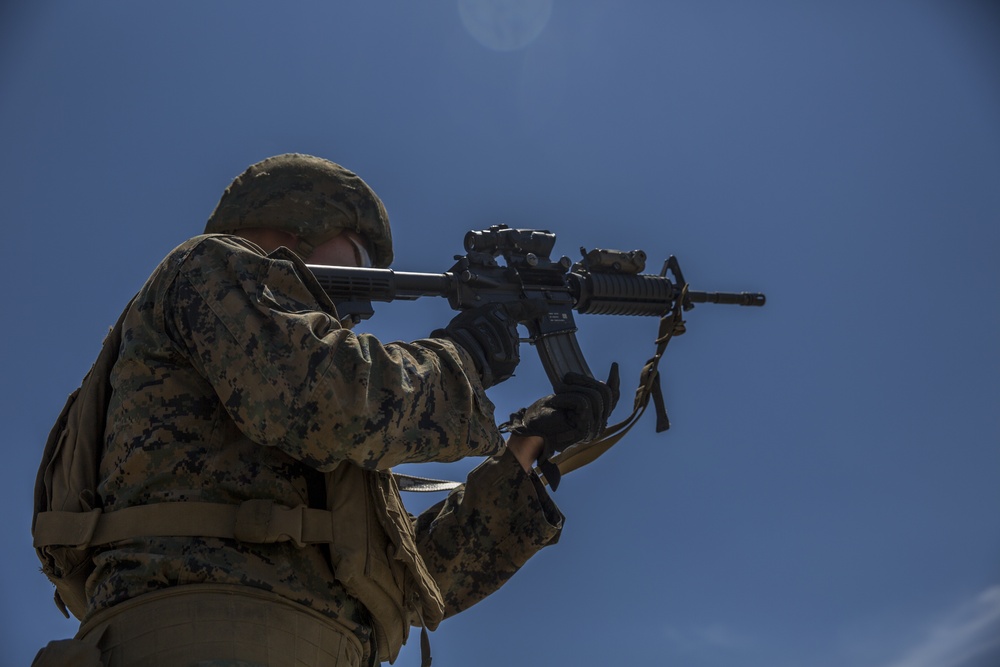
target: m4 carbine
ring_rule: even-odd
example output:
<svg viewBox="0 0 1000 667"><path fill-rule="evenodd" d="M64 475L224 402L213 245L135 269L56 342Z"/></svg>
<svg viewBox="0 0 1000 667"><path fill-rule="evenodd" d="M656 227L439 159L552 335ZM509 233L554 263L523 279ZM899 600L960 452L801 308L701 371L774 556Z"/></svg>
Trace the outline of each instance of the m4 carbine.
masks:
<svg viewBox="0 0 1000 667"><path fill-rule="evenodd" d="M549 258L557 236L548 230L514 229L504 225L494 225L485 230L467 232L464 241L466 254L455 256L456 264L446 273L401 272L388 269L360 268L308 265L325 292L331 297L341 318L357 321L371 317L373 301L413 300L427 296L445 297L453 309L462 310L490 303L537 299L548 305L546 314L524 323L553 387L568 373L574 372L593 377L577 341L573 311L589 314L652 316L661 317L656 354L647 364L642 373L632 416L606 430L602 442L615 432L617 441L639 416L652 396L658 409L658 432L669 427L659 387L657 365L668 340L685 329L681 314L699 302L763 307L765 294L690 291L675 257L670 255L659 274L644 274L646 255L642 250L624 251L581 248L582 259L574 263L567 257ZM502 255L505 265L496 261Z"/></svg>
<svg viewBox="0 0 1000 667"><path fill-rule="evenodd" d="M648 316L664 317L679 305L685 312L701 302L763 307L766 295L758 293L728 293L689 291L676 257L670 256L659 275L644 274L646 255L641 249L627 252L598 249L588 252L582 248L583 259L575 264L566 256L554 261L549 257L556 240L555 234L545 230L512 229L504 225L495 225L485 230L467 232L464 243L467 254L454 257L458 262L446 273L405 272L383 269L308 265L323 289L330 296L342 318L367 319L373 314L372 301L414 300L426 296L446 297L454 310L466 309L494 302L540 299L548 304L548 312L539 319L525 322L531 343L535 345L549 379L555 385L569 371L593 377L576 340L573 313ZM502 255L507 266L497 263L497 256Z"/></svg>

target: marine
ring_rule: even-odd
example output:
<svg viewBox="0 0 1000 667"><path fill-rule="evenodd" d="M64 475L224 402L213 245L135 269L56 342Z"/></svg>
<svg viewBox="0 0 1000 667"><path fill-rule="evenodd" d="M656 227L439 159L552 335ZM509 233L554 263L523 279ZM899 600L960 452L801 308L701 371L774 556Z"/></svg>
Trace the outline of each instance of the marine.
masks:
<svg viewBox="0 0 1000 667"><path fill-rule="evenodd" d="M201 234L181 244L164 258L123 313L113 361L93 503L109 538L91 544L80 630L72 644L55 642L39 653L35 665L68 664L59 651L78 651L95 665L366 665L396 658L411 625L429 630L496 591L538 551L557 542L564 518L532 467L544 449L593 438L605 426L617 400L617 388L594 380L566 386L523 409L505 443L485 390L511 377L519 362L517 322L532 316L532 303L492 305L463 312L421 341L384 343L352 328L317 284L304 263L388 267L394 257L387 213L376 193L354 173L325 159L288 153L254 164L228 186ZM406 463L455 461L469 456L487 457L449 497L414 518L405 513L392 467ZM113 529L120 517L151 516L150 520L123 522L131 528Z"/></svg>

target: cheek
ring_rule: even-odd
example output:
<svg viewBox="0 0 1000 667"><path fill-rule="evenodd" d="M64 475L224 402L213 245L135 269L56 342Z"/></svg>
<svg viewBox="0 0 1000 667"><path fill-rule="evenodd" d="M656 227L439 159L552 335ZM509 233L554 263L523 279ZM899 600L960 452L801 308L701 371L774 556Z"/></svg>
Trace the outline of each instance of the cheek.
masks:
<svg viewBox="0 0 1000 667"><path fill-rule="evenodd" d="M306 259L307 263L315 264L341 266L356 266L355 254L352 246L348 243L336 243L328 242L317 247L311 255Z"/></svg>

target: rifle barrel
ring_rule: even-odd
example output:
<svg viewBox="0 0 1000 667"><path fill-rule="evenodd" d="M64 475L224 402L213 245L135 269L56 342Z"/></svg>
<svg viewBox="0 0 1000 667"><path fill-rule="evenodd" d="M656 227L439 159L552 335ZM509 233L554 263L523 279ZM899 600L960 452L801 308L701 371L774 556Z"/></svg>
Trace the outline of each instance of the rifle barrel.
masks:
<svg viewBox="0 0 1000 667"><path fill-rule="evenodd" d="M752 306L760 307L765 305L766 297L763 293L750 293L746 292L740 293L712 292L688 291L687 296L689 301L693 303L714 303L731 305Z"/></svg>

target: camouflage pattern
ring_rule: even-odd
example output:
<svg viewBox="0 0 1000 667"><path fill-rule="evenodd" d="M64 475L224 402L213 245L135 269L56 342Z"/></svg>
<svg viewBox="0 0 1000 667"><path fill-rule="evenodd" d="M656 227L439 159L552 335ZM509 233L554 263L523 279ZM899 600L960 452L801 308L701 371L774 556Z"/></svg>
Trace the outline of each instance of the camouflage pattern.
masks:
<svg viewBox="0 0 1000 667"><path fill-rule="evenodd" d="M323 506L323 473L344 460L369 469L386 469L401 463L456 460L468 456L493 456L470 474L468 484L416 519L421 552L445 595L449 615L466 608L503 584L535 551L557 540L563 519L535 476L526 474L506 448L494 422L493 408L466 353L444 339L384 344L341 328L334 308L293 253L279 250L266 257L255 245L234 236L199 236L177 247L152 274L125 318L121 355L113 370L105 453L100 464L99 496L107 511L156 502L199 501L236 504L251 498L271 499L285 506ZM160 538L128 539L96 554L96 570L88 581L89 615L147 592L192 583L237 584L273 592L338 620L367 640L364 613L333 578L323 547L296 548L293 543L251 544L213 538Z"/></svg>
<svg viewBox="0 0 1000 667"><path fill-rule="evenodd" d="M497 590L535 553L558 540L563 518L536 475L525 473L512 454L508 452L486 460L469 474L466 484L449 494L446 499L421 514L415 521L417 544L431 574L438 583L445 601L445 618L463 611Z"/></svg>
<svg viewBox="0 0 1000 667"><path fill-rule="evenodd" d="M314 248L345 230L352 230L365 238L374 266L384 268L391 264L393 257L391 233L387 213L381 200L363 180L351 171L325 159L301 154L284 154L266 159L251 166L229 185L206 224L205 233L237 233L241 229L265 227L287 231L300 238L300 243L294 250L306 258Z"/></svg>

